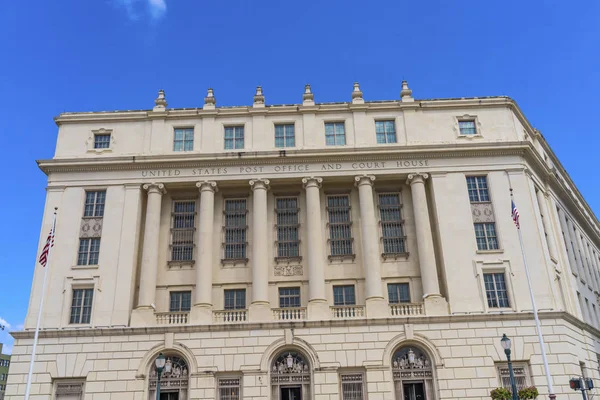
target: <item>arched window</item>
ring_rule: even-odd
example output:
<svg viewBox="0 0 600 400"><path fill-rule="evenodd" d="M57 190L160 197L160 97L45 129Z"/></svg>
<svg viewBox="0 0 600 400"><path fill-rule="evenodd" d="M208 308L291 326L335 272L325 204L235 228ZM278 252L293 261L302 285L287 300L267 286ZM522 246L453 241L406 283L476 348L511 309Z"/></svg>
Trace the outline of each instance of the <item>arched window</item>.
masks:
<svg viewBox="0 0 600 400"><path fill-rule="evenodd" d="M272 362L270 374L271 374L272 400L306 400L310 399L311 379L311 369L304 356L297 352L293 351L284 351L277 356Z"/></svg>
<svg viewBox="0 0 600 400"><path fill-rule="evenodd" d="M188 385L189 379L189 369L185 360L177 355L166 355L166 363L161 375L161 391L161 400L187 400ZM149 376L149 399L156 399L156 390L158 379L157 373L153 362L150 367Z"/></svg>
<svg viewBox="0 0 600 400"><path fill-rule="evenodd" d="M431 361L427 354L423 351L414 347L402 347L395 352L392 358L392 367L395 391L397 400L436 400L436 395L434 384L434 373Z"/></svg>

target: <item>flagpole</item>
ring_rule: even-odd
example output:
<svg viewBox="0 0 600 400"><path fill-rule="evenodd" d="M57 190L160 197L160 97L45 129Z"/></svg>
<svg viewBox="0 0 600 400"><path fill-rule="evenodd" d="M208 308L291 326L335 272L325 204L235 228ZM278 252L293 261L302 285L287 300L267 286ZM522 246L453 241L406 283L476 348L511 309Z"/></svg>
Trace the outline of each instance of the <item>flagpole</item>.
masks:
<svg viewBox="0 0 600 400"><path fill-rule="evenodd" d="M552 378L550 372L546 354L545 347L540 325L537 308L531 283L531 280L525 252L523 243L521 230L519 225L516 225L517 228L519 241L526 274L529 292L531 300L536 327L538 335L538 339L540 344L543 363L548 384L549 398L553 400L556 396L553 389ZM511 201L513 201L513 195L512 188L510 188Z"/></svg>
<svg viewBox="0 0 600 400"><path fill-rule="evenodd" d="M50 267L50 262L55 232L57 212L58 208L55 207L54 211L51 235L46 264L44 268L44 277L41 297L37 320L36 329L35 331L33 345L29 371L27 381L25 395L25 400L29 400L33 372L37 345L42 314L47 283L48 271Z"/></svg>

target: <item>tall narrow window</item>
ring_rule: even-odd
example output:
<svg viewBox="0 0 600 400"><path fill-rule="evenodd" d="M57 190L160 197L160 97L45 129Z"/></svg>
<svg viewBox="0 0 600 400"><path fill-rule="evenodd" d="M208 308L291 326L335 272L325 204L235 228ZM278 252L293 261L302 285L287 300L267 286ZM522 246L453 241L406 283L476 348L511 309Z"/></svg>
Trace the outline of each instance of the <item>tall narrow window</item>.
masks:
<svg viewBox="0 0 600 400"><path fill-rule="evenodd" d="M224 292L224 309L227 310L242 309L246 309L246 289L225 289Z"/></svg>
<svg viewBox="0 0 600 400"><path fill-rule="evenodd" d="M295 128L294 124L276 124L275 127L275 147L279 148L294 147L295 145Z"/></svg>
<svg viewBox="0 0 600 400"><path fill-rule="evenodd" d="M277 235L277 254L278 258L290 258L299 257L299 218L298 199L295 197L276 198Z"/></svg>
<svg viewBox="0 0 600 400"><path fill-rule="evenodd" d="M495 227L495 223L475 223L474 225L475 231L478 250L484 251L487 250L494 250L499 248Z"/></svg>
<svg viewBox="0 0 600 400"><path fill-rule="evenodd" d="M301 302L300 301L300 287L286 287L284 288L279 288L279 307L281 308L300 307Z"/></svg>
<svg viewBox="0 0 600 400"><path fill-rule="evenodd" d="M89 289L74 289L73 294L71 310L70 321L71 324L90 324L92 306L93 296L93 289Z"/></svg>
<svg viewBox="0 0 600 400"><path fill-rule="evenodd" d="M224 146L226 150L235 149L244 149L244 126L229 126L225 127Z"/></svg>
<svg viewBox="0 0 600 400"><path fill-rule="evenodd" d="M193 150L194 134L194 128L176 128L174 131L174 151L189 151Z"/></svg>
<svg viewBox="0 0 600 400"><path fill-rule="evenodd" d="M247 227L246 223L247 211L245 199L227 199L225 202L225 232L224 255L224 260L238 260L246 258L246 246L247 248L246 237ZM256 240L260 240L260 238L256 238Z"/></svg>
<svg viewBox="0 0 600 400"><path fill-rule="evenodd" d="M407 283L395 283L393 284L388 284L388 296L390 304L401 303L410 303L410 299L409 284Z"/></svg>
<svg viewBox="0 0 600 400"><path fill-rule="evenodd" d="M377 144L396 143L397 141L395 127L395 123L392 119L391 121L375 121L376 131Z"/></svg>
<svg viewBox="0 0 600 400"><path fill-rule="evenodd" d="M219 378L218 381L218 400L237 400L241 399L240 395L241 383L241 378Z"/></svg>
<svg viewBox="0 0 600 400"><path fill-rule="evenodd" d="M460 135L476 135L477 131L476 127L475 120L463 120L458 122L459 125Z"/></svg>
<svg viewBox="0 0 600 400"><path fill-rule="evenodd" d="M477 202L489 202L490 200L488 187L487 180L487 176L467 176L466 178L470 202L474 203Z"/></svg>
<svg viewBox="0 0 600 400"><path fill-rule="evenodd" d="M352 305L356 305L355 293L355 289L354 285L341 285L339 286L333 286L334 302L334 306Z"/></svg>
<svg viewBox="0 0 600 400"><path fill-rule="evenodd" d="M330 252L332 257L353 255L351 224L350 207L350 201L348 195L327 196L327 206L330 237Z"/></svg>
<svg viewBox="0 0 600 400"><path fill-rule="evenodd" d="M341 145L346 145L345 127L344 122L333 122L331 123L326 123L325 125L326 145L330 146Z"/></svg>
<svg viewBox="0 0 600 400"><path fill-rule="evenodd" d="M170 303L169 312L186 312L190 311L191 307L191 291L175 291L170 293Z"/></svg>
<svg viewBox="0 0 600 400"><path fill-rule="evenodd" d="M505 277L504 273L487 273L483 274L487 300L488 302L488 307L493 308L507 308L510 306L505 282Z"/></svg>
<svg viewBox="0 0 600 400"><path fill-rule="evenodd" d="M341 384L342 400L362 400L364 396L363 374L345 374L341 375Z"/></svg>
<svg viewBox="0 0 600 400"><path fill-rule="evenodd" d="M102 149L109 148L110 144L111 134L95 134L94 137L94 149Z"/></svg>
<svg viewBox="0 0 600 400"><path fill-rule="evenodd" d="M195 231L196 202L193 200L188 200L184 201L173 201L172 223L171 236L171 261L189 261L193 259L193 255Z"/></svg>
<svg viewBox="0 0 600 400"><path fill-rule="evenodd" d="M106 195L105 189L100 191L85 191L85 198L84 217L103 217L105 205Z"/></svg>
<svg viewBox="0 0 600 400"><path fill-rule="evenodd" d="M388 194L379 194L379 208L382 233L383 251L384 255L400 254L406 252L404 231L403 226L403 221L401 215L401 205L400 194L396 193L390 193Z"/></svg>
<svg viewBox="0 0 600 400"><path fill-rule="evenodd" d="M100 238L81 238L80 241L78 255L78 265L98 265L99 255L100 242Z"/></svg>

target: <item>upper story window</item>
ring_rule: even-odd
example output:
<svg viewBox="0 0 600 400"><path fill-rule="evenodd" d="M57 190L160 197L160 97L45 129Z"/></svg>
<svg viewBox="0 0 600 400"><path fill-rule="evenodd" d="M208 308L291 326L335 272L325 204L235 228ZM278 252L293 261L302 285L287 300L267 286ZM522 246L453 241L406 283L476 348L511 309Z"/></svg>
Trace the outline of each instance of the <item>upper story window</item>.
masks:
<svg viewBox="0 0 600 400"><path fill-rule="evenodd" d="M224 208L225 218L224 234L225 232L224 249L224 260L238 260L246 258L246 250L247 244L246 240L247 228L246 220L247 216L246 199L226 199Z"/></svg>
<svg viewBox="0 0 600 400"><path fill-rule="evenodd" d="M277 236L277 258L291 258L300 256L299 249L299 216L298 201L297 197L282 197L276 199Z"/></svg>
<svg viewBox="0 0 600 400"><path fill-rule="evenodd" d="M194 247L196 204L195 200L188 200L184 201L173 201L173 207L171 237L171 261L189 261L193 259L193 251Z"/></svg>
<svg viewBox="0 0 600 400"><path fill-rule="evenodd" d="M328 224L330 235L330 253L332 257L353 255L350 207L350 200L348 195L333 195L327 197Z"/></svg>
<svg viewBox="0 0 600 400"><path fill-rule="evenodd" d="M194 128L176 128L174 131L174 151L189 151L193 150L194 134Z"/></svg>
<svg viewBox="0 0 600 400"><path fill-rule="evenodd" d="M294 124L275 124L275 147L280 148L291 147L295 147L295 128Z"/></svg>
<svg viewBox="0 0 600 400"><path fill-rule="evenodd" d="M94 149L106 149L110 147L111 135L110 133L106 134L94 134Z"/></svg>
<svg viewBox="0 0 600 400"><path fill-rule="evenodd" d="M474 223L474 226L478 250L482 251L489 250L495 250L499 249L499 244L496 232L495 223L491 222L489 223Z"/></svg>
<svg viewBox="0 0 600 400"><path fill-rule="evenodd" d="M73 292L70 320L70 324L89 324L91 319L91 315L93 296L93 291L92 287L87 289L74 289Z"/></svg>
<svg viewBox="0 0 600 400"><path fill-rule="evenodd" d="M483 275L488 307L493 308L509 308L509 301L506 286L504 273L500 272L501 273L484 273Z"/></svg>
<svg viewBox="0 0 600 400"><path fill-rule="evenodd" d="M464 120L459 120L458 123L459 127L460 135L475 135L477 134L476 123L475 119L466 119Z"/></svg>
<svg viewBox="0 0 600 400"><path fill-rule="evenodd" d="M79 248L78 253L78 265L98 265L99 255L100 242L100 238L80 238Z"/></svg>
<svg viewBox="0 0 600 400"><path fill-rule="evenodd" d="M390 304L403 303L410 303L410 298L409 283L393 283L388 285L388 298Z"/></svg>
<svg viewBox="0 0 600 400"><path fill-rule="evenodd" d="M341 285L339 286L333 286L334 304L335 306L352 305L356 305L355 294L355 289L354 285Z"/></svg>
<svg viewBox="0 0 600 400"><path fill-rule="evenodd" d="M384 255L406 253L404 232L403 225L403 221L401 215L401 201L399 193L383 193L378 195L380 218L382 234L383 250Z"/></svg>
<svg viewBox="0 0 600 400"><path fill-rule="evenodd" d="M224 147L226 150L237 149L244 149L244 126L226 126L225 128L224 143Z"/></svg>
<svg viewBox="0 0 600 400"><path fill-rule="evenodd" d="M279 308L297 308L301 306L300 297L300 287L287 287L285 288L279 288Z"/></svg>
<svg viewBox="0 0 600 400"><path fill-rule="evenodd" d="M344 122L331 122L329 123L325 123L325 127L326 143L327 146L344 145L346 144L345 127Z"/></svg>
<svg viewBox="0 0 600 400"><path fill-rule="evenodd" d="M106 195L105 189L100 191L86 191L85 203L84 212L84 217L103 217L105 205Z"/></svg>
<svg viewBox="0 0 600 400"><path fill-rule="evenodd" d="M488 187L487 180L486 176L466 176L469 198L471 203L480 202L489 202L490 200Z"/></svg>
<svg viewBox="0 0 600 400"><path fill-rule="evenodd" d="M225 289L224 292L224 310L246 309L246 289Z"/></svg>
<svg viewBox="0 0 600 400"><path fill-rule="evenodd" d="M392 119L388 121L375 121L377 143L380 144L393 143L397 143L397 140L395 128L395 123Z"/></svg>
<svg viewBox="0 0 600 400"><path fill-rule="evenodd" d="M169 312L186 312L190 311L191 307L191 291L174 291L170 293L170 303Z"/></svg>

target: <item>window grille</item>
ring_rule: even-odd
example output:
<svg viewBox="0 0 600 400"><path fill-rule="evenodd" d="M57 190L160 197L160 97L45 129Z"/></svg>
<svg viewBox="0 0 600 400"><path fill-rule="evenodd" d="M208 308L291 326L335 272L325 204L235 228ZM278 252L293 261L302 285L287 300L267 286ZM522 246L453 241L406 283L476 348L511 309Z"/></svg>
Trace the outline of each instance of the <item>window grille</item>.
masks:
<svg viewBox="0 0 600 400"><path fill-rule="evenodd" d="M300 256L299 249L299 218L298 199L295 197L277 198L276 203L277 230L277 256L281 258L291 258Z"/></svg>
<svg viewBox="0 0 600 400"><path fill-rule="evenodd" d="M95 134L94 137L94 149L102 149L109 148L110 144L111 134Z"/></svg>
<svg viewBox="0 0 600 400"><path fill-rule="evenodd" d="M295 147L295 128L294 124L276 124L275 127L275 147L280 148L291 147Z"/></svg>
<svg viewBox="0 0 600 400"><path fill-rule="evenodd" d="M477 134L476 123L475 125L475 120L464 120L458 122L459 126L460 134L463 135L473 135Z"/></svg>
<svg viewBox="0 0 600 400"><path fill-rule="evenodd" d="M389 194L379 194L379 206L383 246L384 254L397 254L406 252L404 231L403 226L403 222L401 214L401 203L400 194L395 193Z"/></svg>
<svg viewBox="0 0 600 400"><path fill-rule="evenodd" d="M326 145L330 146L339 145L346 145L345 127L344 122L335 122L333 123L326 123L325 125Z"/></svg>
<svg viewBox="0 0 600 400"><path fill-rule="evenodd" d="M395 283L393 284L388 284L388 298L390 304L401 303L410 303L410 298L409 283Z"/></svg>
<svg viewBox="0 0 600 400"><path fill-rule="evenodd" d="M93 289L74 289L73 292L70 321L71 324L90 324L92 306L93 296Z"/></svg>
<svg viewBox="0 0 600 400"><path fill-rule="evenodd" d="M103 217L105 205L106 195L106 190L100 191L86 191L85 205L84 210L84 217Z"/></svg>
<svg viewBox="0 0 600 400"><path fill-rule="evenodd" d="M354 285L342 285L338 286L333 286L334 300L334 306L352 305L356 305L355 296L355 289Z"/></svg>
<svg viewBox="0 0 600 400"><path fill-rule="evenodd" d="M353 255L352 236L351 228L350 203L348 195L341 195L337 196L327 196L328 206L328 216L330 236L330 250L331 256L342 256Z"/></svg>
<svg viewBox="0 0 600 400"><path fill-rule="evenodd" d="M174 130L174 151L189 151L193 150L194 134L194 128L178 128Z"/></svg>
<svg viewBox="0 0 600 400"><path fill-rule="evenodd" d="M244 126L228 126L230 127L225 127L224 146L226 150L233 149L244 149Z"/></svg>
<svg viewBox="0 0 600 400"><path fill-rule="evenodd" d="M187 201L173 201L173 207L171 237L171 257L172 261L189 261L193 259L193 255L195 231L196 200L189 200Z"/></svg>
<svg viewBox="0 0 600 400"><path fill-rule="evenodd" d="M510 307L506 286L504 273L486 273L483 275L487 299L489 308L506 308Z"/></svg>
<svg viewBox="0 0 600 400"><path fill-rule="evenodd" d="M80 241L78 253L78 265L98 265L100 244L100 238L81 238Z"/></svg>
<svg viewBox="0 0 600 400"><path fill-rule="evenodd" d="M224 260L238 260L246 258L246 250L247 244L246 240L247 230L247 225L246 221L247 215L247 208L246 199L229 199L225 201L225 229ZM260 241L260 238L255 239Z"/></svg>
<svg viewBox="0 0 600 400"><path fill-rule="evenodd" d="M388 121L375 121L376 133L377 144L396 143L397 141L395 127L395 122L392 120Z"/></svg>
<svg viewBox="0 0 600 400"><path fill-rule="evenodd" d="M56 399L66 399L64 400L83 399L83 390L84 382L60 382L56 384Z"/></svg>
<svg viewBox="0 0 600 400"><path fill-rule="evenodd" d="M474 227L475 231L478 250L482 251L499 249L499 246L495 227L495 223L474 223Z"/></svg>
<svg viewBox="0 0 600 400"><path fill-rule="evenodd" d="M301 306L300 295L300 287L288 287L286 288L279 288L279 308L296 308Z"/></svg>
<svg viewBox="0 0 600 400"><path fill-rule="evenodd" d="M482 202L489 202L490 200L488 187L487 180L487 176L467 176L466 178L467 182L469 197L471 203Z"/></svg>
<svg viewBox="0 0 600 400"><path fill-rule="evenodd" d="M170 305L169 312L185 312L190 311L191 305L191 291L174 291L170 293Z"/></svg>
<svg viewBox="0 0 600 400"><path fill-rule="evenodd" d="M517 363L513 362L513 370L517 391L530 386L530 382L529 369L527 364L523 363ZM498 372L500 377L501 386L509 390L512 390L509 371L507 362L497 365Z"/></svg>
<svg viewBox="0 0 600 400"><path fill-rule="evenodd" d="M342 400L362 400L364 391L363 384L363 374L346 374L341 376Z"/></svg>
<svg viewBox="0 0 600 400"><path fill-rule="evenodd" d="M246 289L225 289L224 292L224 310L246 309Z"/></svg>
<svg viewBox="0 0 600 400"><path fill-rule="evenodd" d="M222 378L218 380L219 400L239 400L240 398L241 380L238 378Z"/></svg>

